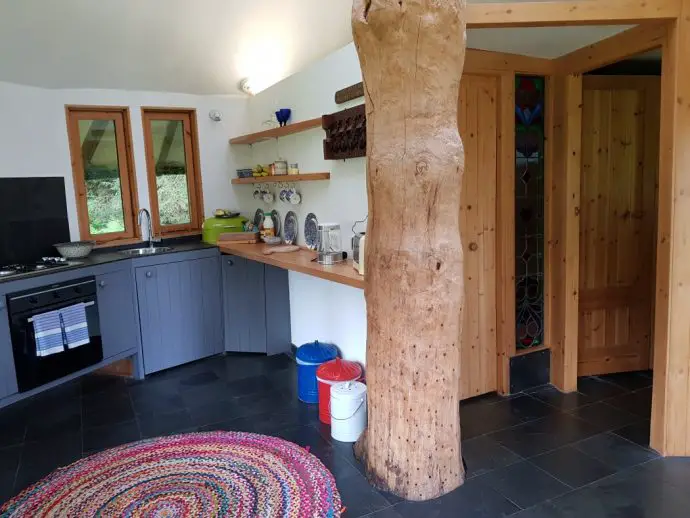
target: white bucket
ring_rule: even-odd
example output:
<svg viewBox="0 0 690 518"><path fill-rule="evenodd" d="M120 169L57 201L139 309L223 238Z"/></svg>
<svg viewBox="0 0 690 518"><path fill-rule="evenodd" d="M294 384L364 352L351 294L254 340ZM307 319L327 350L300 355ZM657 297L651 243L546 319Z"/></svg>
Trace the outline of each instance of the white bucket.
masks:
<svg viewBox="0 0 690 518"><path fill-rule="evenodd" d="M367 420L366 387L362 382L340 382L331 386L330 412L331 416L331 435L333 439L342 442L356 442L366 427Z"/></svg>

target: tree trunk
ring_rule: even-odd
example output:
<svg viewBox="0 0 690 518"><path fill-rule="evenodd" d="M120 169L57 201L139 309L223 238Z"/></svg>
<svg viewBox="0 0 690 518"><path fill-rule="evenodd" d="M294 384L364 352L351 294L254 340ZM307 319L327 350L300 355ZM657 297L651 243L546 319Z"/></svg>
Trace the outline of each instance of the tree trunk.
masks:
<svg viewBox="0 0 690 518"><path fill-rule="evenodd" d="M367 119L368 191L369 215L366 252L367 352L368 428L354 449L365 465L369 479L377 486L410 500L424 500L439 497L464 483L459 423L460 339L464 293L463 260L460 232L461 181L464 169L464 153L457 125L458 98L465 52L464 0L353 0L353 30L364 78Z"/></svg>

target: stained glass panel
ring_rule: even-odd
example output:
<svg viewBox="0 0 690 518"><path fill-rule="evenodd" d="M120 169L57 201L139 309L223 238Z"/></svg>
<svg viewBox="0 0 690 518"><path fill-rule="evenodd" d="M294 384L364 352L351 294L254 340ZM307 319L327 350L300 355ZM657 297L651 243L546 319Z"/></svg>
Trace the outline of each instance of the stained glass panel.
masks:
<svg viewBox="0 0 690 518"><path fill-rule="evenodd" d="M516 334L518 350L537 346L543 344L544 290L544 101L544 77L516 76L516 188L515 192L516 226Z"/></svg>

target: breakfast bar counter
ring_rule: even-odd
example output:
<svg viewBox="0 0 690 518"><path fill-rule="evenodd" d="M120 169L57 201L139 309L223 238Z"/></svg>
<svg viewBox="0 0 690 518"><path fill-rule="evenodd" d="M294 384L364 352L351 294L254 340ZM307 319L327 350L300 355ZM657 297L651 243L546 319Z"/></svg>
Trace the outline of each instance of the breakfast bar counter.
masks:
<svg viewBox="0 0 690 518"><path fill-rule="evenodd" d="M219 242L218 247L222 253L235 255L246 259L271 265L283 269L295 271L339 283L362 289L364 288L364 278L358 274L352 265L352 261L348 260L342 263L328 266L319 264L315 259L317 254L313 251L304 249L295 252L264 254L264 251L270 249L270 245L260 244L238 244L230 242Z"/></svg>

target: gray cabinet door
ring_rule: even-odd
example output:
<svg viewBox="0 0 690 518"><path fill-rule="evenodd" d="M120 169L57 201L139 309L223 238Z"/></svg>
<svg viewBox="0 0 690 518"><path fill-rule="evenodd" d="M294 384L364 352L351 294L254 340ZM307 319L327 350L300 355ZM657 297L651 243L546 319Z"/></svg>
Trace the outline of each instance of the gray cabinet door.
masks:
<svg viewBox="0 0 690 518"><path fill-rule="evenodd" d="M223 348L222 326L221 279L218 256L209 258L136 268L136 278L145 373L152 373L222 352Z"/></svg>
<svg viewBox="0 0 690 518"><path fill-rule="evenodd" d="M100 327L103 345L103 357L106 359L128 350L137 348L139 328L134 296L136 291L132 272L130 268L103 274L96 277Z"/></svg>
<svg viewBox="0 0 690 518"><path fill-rule="evenodd" d="M225 317L224 321L225 333L225 350L231 352L252 352L267 353L266 310L264 264L238 257L225 255L222 260L224 307Z"/></svg>
<svg viewBox="0 0 690 518"><path fill-rule="evenodd" d="M8 313L4 296L0 296L0 399L18 392L11 339L9 324Z"/></svg>

